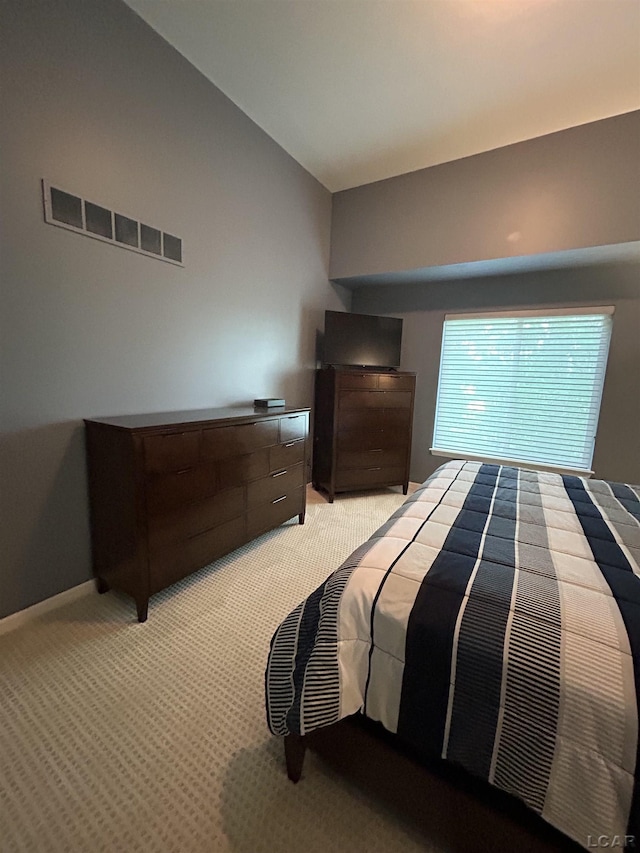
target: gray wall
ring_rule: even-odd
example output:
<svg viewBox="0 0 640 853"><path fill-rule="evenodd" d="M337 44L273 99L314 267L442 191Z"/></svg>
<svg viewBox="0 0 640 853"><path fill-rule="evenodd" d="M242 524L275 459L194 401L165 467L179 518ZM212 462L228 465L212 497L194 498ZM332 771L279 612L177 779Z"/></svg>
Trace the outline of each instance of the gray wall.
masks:
<svg viewBox="0 0 640 853"><path fill-rule="evenodd" d="M612 336L593 463L596 477L640 484L640 444L638 429L640 419L640 264L624 263L456 281L434 282L427 284L365 287L354 290L353 311L398 316L404 319L402 363L404 369L418 371L411 472L411 479L420 482L447 459L430 455L429 448L432 442L443 319L446 313L473 311L592 305L615 305Z"/></svg>
<svg viewBox="0 0 640 853"><path fill-rule="evenodd" d="M1 415L2 421L0 618L89 579L90 565L82 417L236 404L261 396L284 396L292 403L310 405L317 329L322 327L324 308L348 308L348 298L327 282L331 195L119 0L8 0L0 4L2 206L1 255ZM184 238L185 265L183 269L43 223L41 178Z"/></svg>
<svg viewBox="0 0 640 853"><path fill-rule="evenodd" d="M640 111L635 111L335 194L333 200L330 276L334 279L539 254L640 241L640 170L637 159L640 148Z"/></svg>
<svg viewBox="0 0 640 853"><path fill-rule="evenodd" d="M330 194L119 0L4 0L0 5L1 116L0 377L0 618L90 578L90 563L82 417L240 403L275 394L298 404L310 404L317 332L325 309L349 308L350 294L328 283L331 207ZM333 278L638 239L638 193L628 169L638 131L638 114L630 114L336 195L334 201ZM638 269L628 267L611 272L579 271L490 280L358 290L353 309L405 315L405 366L420 372L413 479L425 477L440 461L428 456L442 316L446 310L591 300L618 305L595 464L599 476L640 480L637 445ZM184 237L184 270L43 223L40 179ZM522 233L518 244L505 240L514 230Z"/></svg>

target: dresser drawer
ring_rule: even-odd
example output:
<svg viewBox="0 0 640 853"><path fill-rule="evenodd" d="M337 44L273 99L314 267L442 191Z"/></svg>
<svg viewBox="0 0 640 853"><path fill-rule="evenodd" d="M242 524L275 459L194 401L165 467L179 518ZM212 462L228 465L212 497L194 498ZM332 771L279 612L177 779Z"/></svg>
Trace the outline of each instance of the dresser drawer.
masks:
<svg viewBox="0 0 640 853"><path fill-rule="evenodd" d="M278 443L279 433L278 419L240 425L205 429L202 432L202 457L209 459L224 459L250 453L258 449Z"/></svg>
<svg viewBox="0 0 640 853"><path fill-rule="evenodd" d="M247 489L247 503L249 507L269 502L287 495L293 490L300 488L303 484L303 465L299 463L291 468L285 469L248 484Z"/></svg>
<svg viewBox="0 0 640 853"><path fill-rule="evenodd" d="M187 538L241 515L245 508L244 488L237 487L219 493L198 503L190 504L169 512L150 517L148 523L149 549L154 552L170 544Z"/></svg>
<svg viewBox="0 0 640 853"><path fill-rule="evenodd" d="M201 434L200 430L193 430L189 431L154 435L143 438L144 456L144 465L146 473L162 473L192 467L198 463L199 458Z"/></svg>
<svg viewBox="0 0 640 853"><path fill-rule="evenodd" d="M337 438L337 446L339 453L343 451L356 451L361 450L366 451L390 448L399 448L404 452L409 444L406 428L392 427L375 430L339 430Z"/></svg>
<svg viewBox="0 0 640 853"><path fill-rule="evenodd" d="M280 443L285 443L296 439L300 439L305 437L307 433L307 414L288 416L280 418L280 433L279 437Z"/></svg>
<svg viewBox="0 0 640 853"><path fill-rule="evenodd" d="M356 373L337 373L337 386L341 389L374 389L378 387L378 374Z"/></svg>
<svg viewBox="0 0 640 853"><path fill-rule="evenodd" d="M391 373L389 374L381 374L378 379L378 388L382 390L402 390L413 391L415 384L415 377L404 375L396 375Z"/></svg>
<svg viewBox="0 0 640 853"><path fill-rule="evenodd" d="M336 473L335 482L336 489L345 489L400 484L404 483L405 479L405 467L395 467L375 467L364 469L353 468L351 469L343 469Z"/></svg>
<svg viewBox="0 0 640 853"><path fill-rule="evenodd" d="M217 463L218 469L218 482L221 489L228 488L245 483L268 474L269 470L269 448L264 448L254 453L223 460Z"/></svg>
<svg viewBox="0 0 640 853"><path fill-rule="evenodd" d="M338 427L340 435L350 432L360 433L362 435L372 431L378 431L390 429L399 429L407 436L411 417L411 408L383 409L371 409L343 409L339 412Z"/></svg>
<svg viewBox="0 0 640 853"><path fill-rule="evenodd" d="M286 496L276 499L269 503L261 505L250 510L247 515L247 535L250 540L266 531L303 512L304 508L304 497L302 488L298 488Z"/></svg>
<svg viewBox="0 0 640 853"><path fill-rule="evenodd" d="M197 535L193 536L151 555L149 562L150 590L152 594L180 580L189 574L239 547L245 540L246 523L243 515Z"/></svg>
<svg viewBox="0 0 640 853"><path fill-rule="evenodd" d="M194 564L201 567L233 550L243 543L246 523L244 515L187 539L185 544Z"/></svg>
<svg viewBox="0 0 640 853"><path fill-rule="evenodd" d="M199 501L215 493L218 487L217 472L214 464L210 463L181 471L164 474L152 475L146 478L145 487L146 504L148 513L152 515L171 510L189 503Z"/></svg>
<svg viewBox="0 0 640 853"><path fill-rule="evenodd" d="M386 468L398 466L404 466L406 462L406 450L403 448L395 448L391 449L378 449L347 451L339 451L337 459L338 469L352 468L363 468L382 467Z"/></svg>
<svg viewBox="0 0 640 853"><path fill-rule="evenodd" d="M275 472L288 467L304 460L305 447L305 443L304 439L298 439L270 448L269 452L270 464L270 471Z"/></svg>
<svg viewBox="0 0 640 853"><path fill-rule="evenodd" d="M383 408L403 408L410 409L412 400L412 393L409 391L341 391L339 394L339 406L341 410L358 409Z"/></svg>

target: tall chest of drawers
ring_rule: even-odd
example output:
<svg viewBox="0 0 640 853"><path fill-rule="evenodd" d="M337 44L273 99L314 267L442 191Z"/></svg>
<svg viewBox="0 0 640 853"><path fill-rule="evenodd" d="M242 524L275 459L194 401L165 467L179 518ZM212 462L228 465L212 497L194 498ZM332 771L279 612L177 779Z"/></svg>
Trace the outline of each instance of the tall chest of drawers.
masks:
<svg viewBox="0 0 640 853"><path fill-rule="evenodd" d="M345 369L329 367L316 371L314 429L313 484L315 488L327 492L331 502L338 492L402 485L406 495L408 487L415 385L415 374L407 372Z"/></svg>
<svg viewBox="0 0 640 853"><path fill-rule="evenodd" d="M270 529L297 515L300 525L304 522L306 499L306 473L309 409L301 408L256 409L252 407L175 412L85 420L93 567L100 593L114 587L134 597L139 621L146 621L150 596Z"/></svg>

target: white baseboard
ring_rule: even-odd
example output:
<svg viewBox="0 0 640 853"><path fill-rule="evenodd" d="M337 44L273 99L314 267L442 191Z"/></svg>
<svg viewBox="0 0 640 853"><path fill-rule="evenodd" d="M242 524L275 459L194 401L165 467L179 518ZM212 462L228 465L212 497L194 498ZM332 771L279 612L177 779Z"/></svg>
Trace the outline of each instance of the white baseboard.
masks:
<svg viewBox="0 0 640 853"><path fill-rule="evenodd" d="M44 614L61 606L89 594L96 589L94 579L85 582L35 604L25 609L9 615L0 620L0 635L7 633L39 617Z"/></svg>

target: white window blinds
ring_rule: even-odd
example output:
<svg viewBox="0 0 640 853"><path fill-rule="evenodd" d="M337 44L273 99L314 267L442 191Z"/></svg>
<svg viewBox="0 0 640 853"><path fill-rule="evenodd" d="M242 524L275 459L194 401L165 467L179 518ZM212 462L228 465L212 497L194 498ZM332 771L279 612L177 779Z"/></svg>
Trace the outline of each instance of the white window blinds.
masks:
<svg viewBox="0 0 640 853"><path fill-rule="evenodd" d="M579 311L518 312L487 315L450 315L445 317L432 453L449 456L466 456L588 472L591 466L610 338L612 307Z"/></svg>

